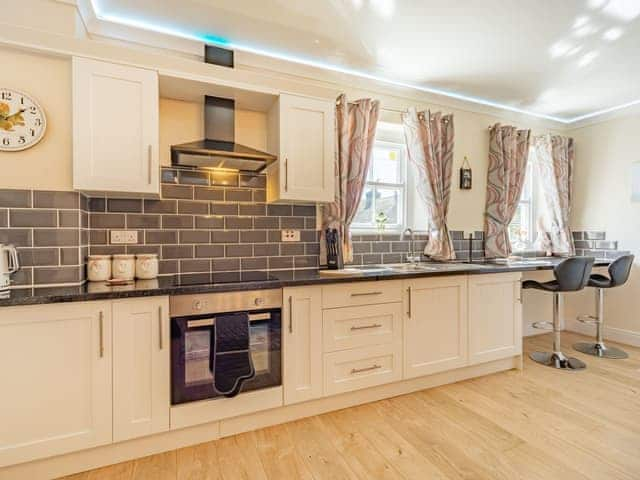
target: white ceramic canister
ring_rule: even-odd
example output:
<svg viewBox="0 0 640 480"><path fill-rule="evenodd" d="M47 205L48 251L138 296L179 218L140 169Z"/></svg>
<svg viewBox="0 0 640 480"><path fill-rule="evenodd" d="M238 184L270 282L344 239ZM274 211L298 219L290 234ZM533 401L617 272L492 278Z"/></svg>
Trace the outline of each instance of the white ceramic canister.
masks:
<svg viewBox="0 0 640 480"><path fill-rule="evenodd" d="M131 254L121 254L119 255L113 255L112 266L112 278L120 280L133 280L135 276L135 256Z"/></svg>
<svg viewBox="0 0 640 480"><path fill-rule="evenodd" d="M157 254L137 254L136 259L135 273L137 278L147 280L151 279L155 279L158 275L159 263Z"/></svg>
<svg viewBox="0 0 640 480"><path fill-rule="evenodd" d="M111 277L112 266L111 261L111 255L89 255L87 263L87 277L89 281L97 282L98 281L108 281Z"/></svg>

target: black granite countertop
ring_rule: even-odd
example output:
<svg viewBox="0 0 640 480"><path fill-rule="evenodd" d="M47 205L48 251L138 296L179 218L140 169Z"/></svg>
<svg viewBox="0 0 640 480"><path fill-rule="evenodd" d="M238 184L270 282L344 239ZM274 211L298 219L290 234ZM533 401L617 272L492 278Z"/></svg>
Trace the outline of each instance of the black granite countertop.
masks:
<svg viewBox="0 0 640 480"><path fill-rule="evenodd" d="M110 287L102 282L88 283L79 286L43 287L12 289L8 298L0 299L0 307L126 298L152 296L256 290L282 287L366 281L388 280L466 274L486 274L510 272L527 272L552 269L563 258L547 258L537 260L543 263L520 262L503 264L491 262L467 263L457 263L435 262L427 264L428 270L382 270L363 271L353 275L327 276L322 274L317 270L253 271L221 274L211 273L164 276L154 280L140 280L131 285ZM597 259L595 266L607 266L611 259Z"/></svg>

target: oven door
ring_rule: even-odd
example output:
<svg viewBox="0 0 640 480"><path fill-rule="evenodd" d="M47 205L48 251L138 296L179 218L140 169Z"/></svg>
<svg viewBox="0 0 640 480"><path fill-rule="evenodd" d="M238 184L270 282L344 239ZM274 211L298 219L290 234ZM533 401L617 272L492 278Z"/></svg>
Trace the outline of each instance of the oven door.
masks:
<svg viewBox="0 0 640 480"><path fill-rule="evenodd" d="M172 405L218 397L213 387L213 375L210 369L210 351L211 339L215 332L215 314L171 318L171 361ZM281 385L281 309L265 310L249 312L250 330L250 350L255 372L255 377L242 383L241 393Z"/></svg>

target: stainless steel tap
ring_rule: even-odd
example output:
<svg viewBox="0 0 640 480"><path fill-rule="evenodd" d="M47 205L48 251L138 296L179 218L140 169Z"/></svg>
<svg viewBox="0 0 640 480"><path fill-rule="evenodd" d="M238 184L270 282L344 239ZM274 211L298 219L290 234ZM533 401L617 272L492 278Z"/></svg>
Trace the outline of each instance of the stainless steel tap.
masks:
<svg viewBox="0 0 640 480"><path fill-rule="evenodd" d="M401 235L403 240L408 233L410 237L410 245L409 252L406 257L406 259L409 263L414 264L420 261L421 257L420 255L416 255L416 252L414 248L415 240L414 231L410 228L406 228Z"/></svg>

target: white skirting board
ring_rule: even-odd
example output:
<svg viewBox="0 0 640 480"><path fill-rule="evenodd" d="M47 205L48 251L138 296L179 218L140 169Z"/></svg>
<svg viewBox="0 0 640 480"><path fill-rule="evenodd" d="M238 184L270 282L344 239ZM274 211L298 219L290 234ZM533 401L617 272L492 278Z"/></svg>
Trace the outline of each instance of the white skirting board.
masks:
<svg viewBox="0 0 640 480"><path fill-rule="evenodd" d="M240 433L340 409L393 397L446 384L516 368L522 369L522 355L426 376L365 389L223 420L190 427L49 458L0 469L0 480L47 480L121 462L197 444Z"/></svg>
<svg viewBox="0 0 640 480"><path fill-rule="evenodd" d="M604 336L605 340L609 340L636 347L640 347L640 332L632 331L604 325ZM596 327L592 325L586 325L574 319L568 319L565 324L565 330L595 337Z"/></svg>

